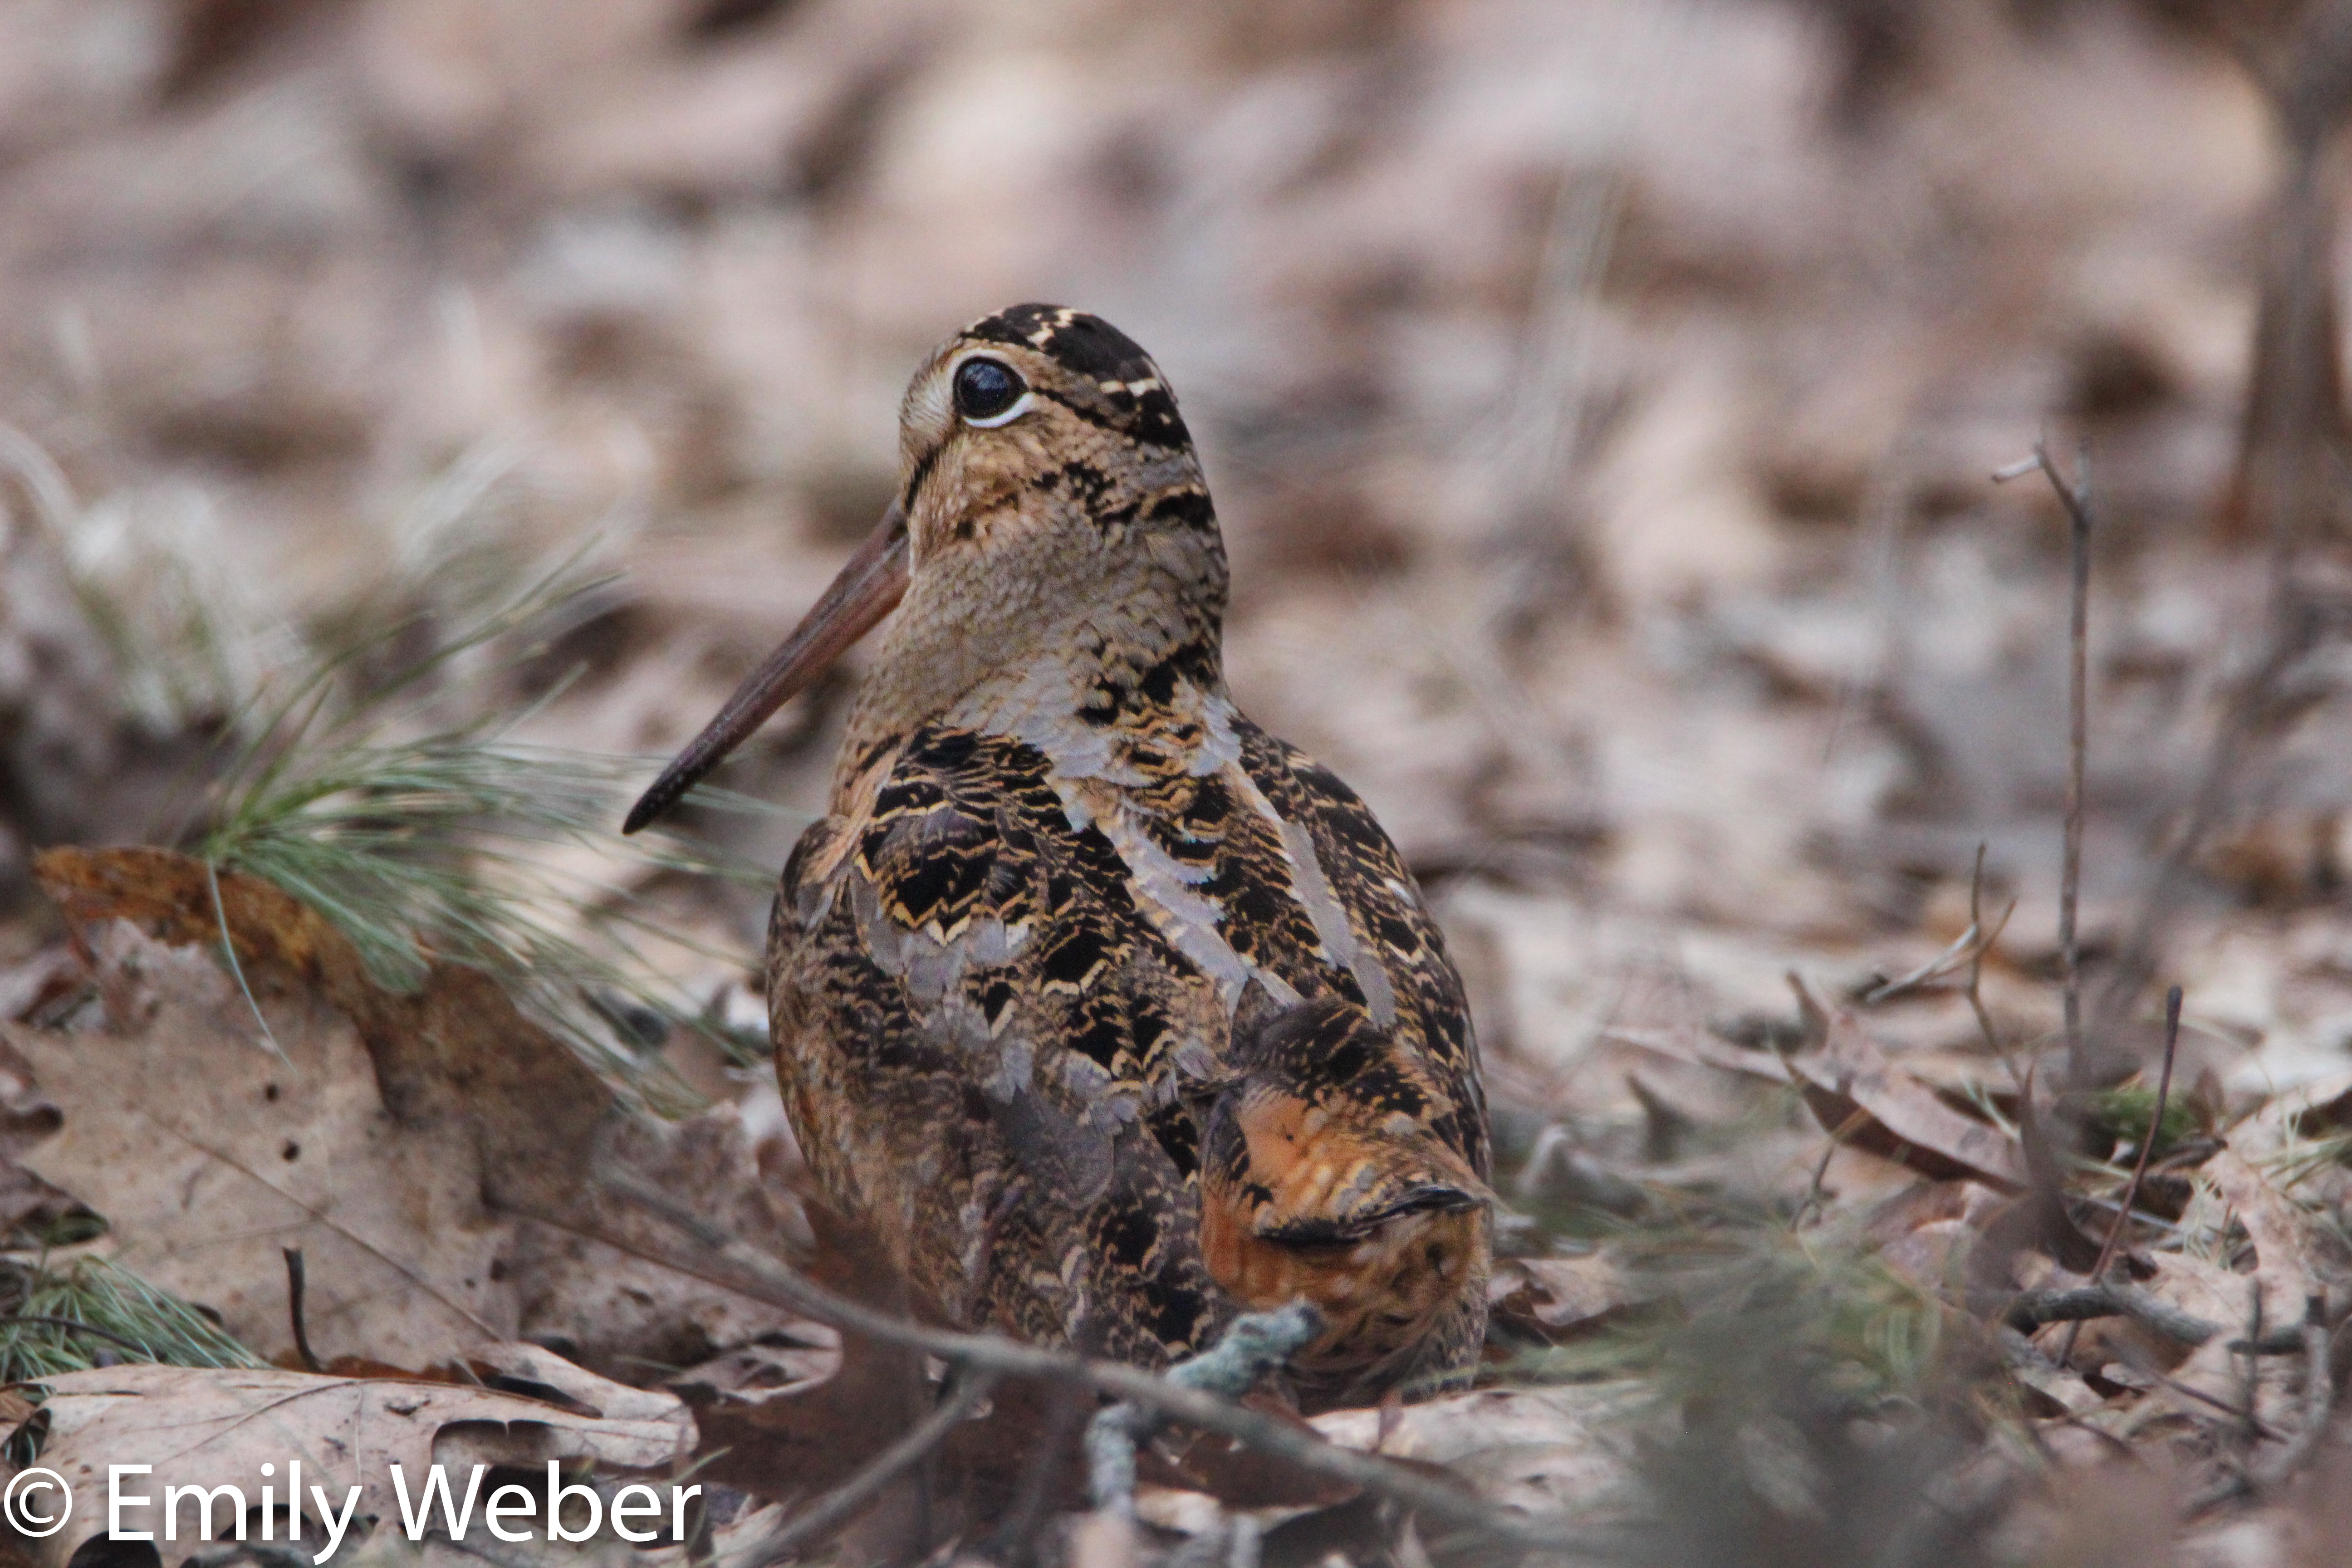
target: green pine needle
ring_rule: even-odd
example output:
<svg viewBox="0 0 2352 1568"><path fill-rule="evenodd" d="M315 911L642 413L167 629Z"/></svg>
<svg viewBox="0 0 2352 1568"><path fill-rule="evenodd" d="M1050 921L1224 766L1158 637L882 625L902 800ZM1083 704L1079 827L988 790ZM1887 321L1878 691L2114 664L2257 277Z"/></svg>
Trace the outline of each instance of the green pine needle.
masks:
<svg viewBox="0 0 2352 1568"><path fill-rule="evenodd" d="M0 1263L0 1383L31 1383L59 1374L127 1361L194 1367L258 1367L266 1364L194 1307L113 1262L85 1256L58 1269L14 1259Z"/></svg>

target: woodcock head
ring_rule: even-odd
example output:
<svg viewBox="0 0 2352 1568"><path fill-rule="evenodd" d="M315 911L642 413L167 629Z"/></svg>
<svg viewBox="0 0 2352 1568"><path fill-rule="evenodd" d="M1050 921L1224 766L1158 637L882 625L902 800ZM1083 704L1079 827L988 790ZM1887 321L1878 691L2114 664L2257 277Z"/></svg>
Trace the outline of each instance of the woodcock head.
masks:
<svg viewBox="0 0 2352 1568"><path fill-rule="evenodd" d="M850 742L906 731L993 683L1052 681L1057 668L1117 657L1145 668L1180 648L1197 647L1213 669L1227 592L1223 550L1191 437L1156 364L1133 341L1097 317L1063 307L1025 303L981 320L947 341L913 378L901 405L899 489L877 525L801 624L634 806L623 831L632 833L659 816L785 701L809 685L895 607L900 610L852 719Z"/></svg>

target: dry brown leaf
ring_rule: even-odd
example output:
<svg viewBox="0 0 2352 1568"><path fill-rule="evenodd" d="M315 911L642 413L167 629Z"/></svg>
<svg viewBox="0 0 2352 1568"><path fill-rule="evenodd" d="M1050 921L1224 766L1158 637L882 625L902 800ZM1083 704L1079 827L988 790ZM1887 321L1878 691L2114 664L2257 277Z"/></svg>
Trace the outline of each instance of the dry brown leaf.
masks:
<svg viewBox="0 0 2352 1568"><path fill-rule="evenodd" d="M385 1110L408 1129L441 1122L476 1147L486 1197L514 1207L538 1202L559 1210L575 1194L579 1152L593 1146L614 1105L611 1091L571 1051L527 1017L489 976L460 965L437 963L415 993L401 995L374 984L354 946L326 920L264 879L231 872L217 877L218 900L246 975L258 992L285 992L299 981L351 1021L370 1055ZM221 939L210 878L203 862L162 849L47 850L36 861L40 883L79 929L123 919L168 946L217 951Z"/></svg>
<svg viewBox="0 0 2352 1568"><path fill-rule="evenodd" d="M2011 1371L2018 1382L2046 1398L2068 1415L2079 1415L2102 1405L2105 1398L2088 1386L2083 1378L2070 1370L2035 1361L2014 1366Z"/></svg>
<svg viewBox="0 0 2352 1568"><path fill-rule="evenodd" d="M152 1472L123 1479L122 1494L153 1499L149 1510L125 1509L125 1528L159 1530L164 1486L235 1487L257 1508L261 1486L275 1480L281 1498L291 1461L302 1464L306 1505L305 1540L314 1556L327 1540L310 1487L320 1487L332 1510L353 1523L373 1515L377 1530L400 1529L402 1516L389 1466L401 1465L414 1510L419 1505L428 1465L442 1463L461 1499L467 1467L477 1463L540 1466L549 1459L587 1459L632 1470L666 1470L692 1452L697 1436L691 1418L674 1398L604 1384L611 1402L638 1414L594 1416L495 1390L425 1382L342 1378L275 1370L198 1369L142 1365L75 1373L48 1380L47 1430L38 1462L65 1477L76 1498L68 1527L36 1545L44 1568L61 1568L83 1542L107 1531L109 1467L145 1464ZM574 1367L564 1379L573 1388L587 1388L589 1374ZM192 1530L194 1515L183 1502L179 1528ZM355 1485L358 1505L345 1511Z"/></svg>
<svg viewBox="0 0 2352 1568"><path fill-rule="evenodd" d="M1220 1434L1181 1430L1166 1435L1139 1456L1139 1480L1158 1485L1175 1495L1192 1494L1209 1498L1226 1510L1294 1510L1336 1506L1360 1495L1360 1489L1351 1483L1308 1471L1265 1454L1255 1452ZM1289 1406L1265 1394L1251 1394L1242 1402L1270 1418L1304 1428L1308 1424Z"/></svg>
<svg viewBox="0 0 2352 1568"><path fill-rule="evenodd" d="M540 1345L524 1342L500 1342L476 1347L462 1359L483 1384L570 1408L579 1414L618 1420L684 1422L690 1432L692 1423L681 1397L666 1390L640 1388L605 1378L575 1364Z"/></svg>
<svg viewBox="0 0 2352 1568"><path fill-rule="evenodd" d="M304 1248L310 1338L320 1352L425 1367L480 1341L556 1334L588 1356L690 1361L792 1322L792 1315L614 1250L584 1237L655 1228L600 1197L593 1167L606 1158L753 1243L786 1251L790 1225L763 1190L753 1142L736 1107L663 1127L628 1111L567 1047L524 1016L487 975L443 963L413 996L376 987L341 933L267 882L230 872L218 884L245 976L283 1056L258 1040L248 1005L219 966L210 885L201 863L161 850L47 851L39 872L91 952L115 1029L100 1034L4 1027L64 1117L23 1163L104 1213L123 1258L155 1281L220 1310L231 1331L269 1358L291 1351L282 1247Z"/></svg>
<svg viewBox="0 0 2352 1568"><path fill-rule="evenodd" d="M2014 1193L2030 1182L2025 1158L2015 1142L1996 1129L1952 1110L1925 1083L1893 1065L1846 1009L1824 1008L1800 982L1796 987L1813 1047L1787 1060L1807 1105L1822 1126L1835 1138L1939 1179L1976 1178Z"/></svg>
<svg viewBox="0 0 2352 1568"><path fill-rule="evenodd" d="M100 1217L78 1197L17 1164L0 1163L0 1238L7 1238L12 1246L67 1244L98 1235L104 1227Z"/></svg>
<svg viewBox="0 0 2352 1568"><path fill-rule="evenodd" d="M1498 1260L1489 1281L1489 1302L1495 1311L1537 1324L1552 1333L1592 1323L1637 1300L1621 1268L1604 1253L1568 1258L1512 1258Z"/></svg>
<svg viewBox="0 0 2352 1568"><path fill-rule="evenodd" d="M2225 1329L2173 1365L2154 1394L2175 1411L2200 1425L2233 1422L2247 1405L2249 1359L2229 1348L2252 1328L2258 1280L2217 1264L2166 1251L2150 1255L2156 1272L2141 1288L2156 1299ZM2255 1357L2252 1366L2254 1415L2275 1432L2293 1428L2301 1372L2293 1357ZM2144 1346L2121 1356L2127 1364L2143 1371L2158 1370L2181 1354L2178 1344L2130 1325L2105 1322L2084 1325L2084 1343L2103 1348L2110 1344ZM2095 1362L2105 1357L2095 1351L2080 1358ZM2292 1321L2300 1321L2301 1302L2297 1300ZM2095 1327L2106 1331L2095 1339L2088 1331ZM2264 1312L2265 1327L2280 1326Z"/></svg>
<svg viewBox="0 0 2352 1568"><path fill-rule="evenodd" d="M2246 1118L2231 1126L2227 1139L2230 1147L2249 1159L2259 1160L2302 1142L2352 1130L2352 1074L2339 1073L2274 1094Z"/></svg>
<svg viewBox="0 0 2352 1568"><path fill-rule="evenodd" d="M235 994L225 978L196 972L213 983L202 995L186 976L160 990L140 1026L125 1032L67 1034L4 1026L66 1114L57 1135L23 1157L28 1168L94 1205L109 1220L121 1259L160 1285L215 1308L231 1333L268 1357L291 1348L284 1247L305 1251L309 1332L321 1353L357 1352L396 1364L423 1367L481 1339L511 1339L520 1328L514 1285L507 1276L511 1228L481 1205L482 1175L472 1147L440 1127L407 1128L385 1108L369 1056L350 1022L329 1008L293 996L270 1006L282 1058L233 1026ZM142 939L120 927L104 947L133 962Z"/></svg>
<svg viewBox="0 0 2352 1568"><path fill-rule="evenodd" d="M39 1088L32 1064L0 1041L0 1160L13 1160L53 1133L63 1121L63 1110Z"/></svg>
<svg viewBox="0 0 2352 1568"><path fill-rule="evenodd" d="M2311 1219L2271 1184L2261 1169L2227 1146L2206 1162L2202 1168L2244 1226L2255 1247L2255 1279L2261 1283L2263 1321L2269 1327L2284 1327L2303 1322L2306 1300L2320 1289L2313 1265Z"/></svg>
<svg viewBox="0 0 2352 1568"><path fill-rule="evenodd" d="M1495 1503L1530 1510L1589 1514L1622 1488L1629 1479L1636 1395L1622 1385L1590 1384L1538 1389L1484 1389L1405 1406L1383 1439L1383 1412L1376 1408L1333 1412L1312 1418L1311 1425L1335 1444L1396 1458L1446 1466Z"/></svg>
<svg viewBox="0 0 2352 1568"><path fill-rule="evenodd" d="M840 1335L829 1327L812 1323L794 1327L790 1335L739 1346L666 1379L670 1387L694 1391L695 1396L722 1395L732 1401L751 1404L803 1394L835 1373L843 1358Z"/></svg>
<svg viewBox="0 0 2352 1568"><path fill-rule="evenodd" d="M1862 1238L1877 1248L1880 1260L1929 1290L1966 1289L1965 1275L1977 1242L2011 1201L1980 1182L1919 1182L1872 1207L1863 1218Z"/></svg>

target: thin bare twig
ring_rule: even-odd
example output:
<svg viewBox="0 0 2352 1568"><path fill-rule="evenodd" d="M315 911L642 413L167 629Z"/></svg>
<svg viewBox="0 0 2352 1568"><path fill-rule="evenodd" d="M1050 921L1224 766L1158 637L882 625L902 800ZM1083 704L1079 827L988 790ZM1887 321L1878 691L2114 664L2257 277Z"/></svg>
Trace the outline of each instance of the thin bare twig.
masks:
<svg viewBox="0 0 2352 1568"><path fill-rule="evenodd" d="M288 1278L289 1312L296 1350L305 1370L313 1373L324 1372L323 1364L314 1353L308 1338L305 1309L306 1272L303 1250L298 1247L282 1248Z"/></svg>
<svg viewBox="0 0 2352 1568"><path fill-rule="evenodd" d="M2061 897L2061 939L2064 973L2063 1005L2069 1083L2080 1084L2084 1073L2078 914L2087 745L2087 614L2092 526L2091 487L2087 442L2079 451L2075 483L2064 482L2042 443L2034 449L2039 465L2064 505L2070 522L2069 696L2068 763L2064 798L2064 835Z"/></svg>
<svg viewBox="0 0 2352 1568"><path fill-rule="evenodd" d="M2259 1414L2259 1358L2250 1350L2233 1354L2242 1356L2244 1367L2242 1418L2247 1436L2247 1447L2250 1451L2262 1434L2263 1425ZM2250 1345L2261 1342L2263 1327L2263 1293L2258 1284L2251 1292L2249 1328L2242 1342Z"/></svg>
<svg viewBox="0 0 2352 1568"><path fill-rule="evenodd" d="M2143 1139L2116 1215L2110 1226L2092 1275L2094 1281L2101 1280L2116 1249L2125 1225L2137 1198L2162 1127L2175 1064L2183 1000L2183 989L2176 984L2167 993L2164 1045L2158 1087L2147 1131Z"/></svg>
<svg viewBox="0 0 2352 1568"><path fill-rule="evenodd" d="M2183 996L2182 988L2177 984L2168 988L2166 1004L2166 1026L2159 1083L2148 1128L2144 1135L2130 1176L2089 1277L2094 1284L2103 1281L2139 1192L2156 1142L2160 1134L2175 1065ZM2069 1331L2059 1357L2062 1363L2071 1357L2080 1330L2079 1321Z"/></svg>
<svg viewBox="0 0 2352 1568"><path fill-rule="evenodd" d="M2069 483L2051 457L2048 439L2038 439L2032 456L1994 471L1994 484L2003 484L2038 470L2047 479L2065 510L2071 570L2067 576L2067 699L2065 705L2065 862L2058 878L2058 946L2065 958L2065 1054L2069 1081L2082 1081L2082 948L2074 932L2074 919L2082 894L2082 777L2091 746L2091 708L2087 700L2091 679L2091 445L2085 442L2074 451L2074 482Z"/></svg>
<svg viewBox="0 0 2352 1568"><path fill-rule="evenodd" d="M997 1374L985 1370L967 1369L957 1377L953 1389L928 1415L867 1462L844 1482L819 1497L807 1508L783 1522L735 1561L745 1568L761 1568L779 1562L793 1547L823 1536L845 1523L871 1503L889 1483L929 1455L976 1410L998 1383Z"/></svg>
<svg viewBox="0 0 2352 1568"><path fill-rule="evenodd" d="M995 1335L936 1330L864 1306L806 1278L675 1205L665 1194L624 1172L599 1170L596 1184L666 1224L721 1266L715 1269L665 1254L575 1217L520 1209L513 1211L670 1268L797 1311L849 1333L926 1352L955 1364L1006 1375L1077 1382L1113 1397L1156 1408L1173 1420L1231 1437L1247 1447L1391 1499L1416 1513L1485 1536L1599 1557L1604 1549L1591 1532L1565 1517L1536 1515L1497 1508L1460 1486L1431 1478L1381 1458L1338 1447L1297 1426L1137 1368L1031 1345Z"/></svg>
<svg viewBox="0 0 2352 1568"><path fill-rule="evenodd" d="M2328 1426L2334 1392L2330 1370L2329 1334L2325 1320L2326 1300L2322 1294L2306 1296L2305 1311L2300 1332L2305 1369L2302 1424L2278 1452L2261 1467L2249 1467L2247 1480L2259 1489L2275 1487L2296 1474L2316 1448Z"/></svg>
<svg viewBox="0 0 2352 1568"><path fill-rule="evenodd" d="M2023 1292L2009 1300L2002 1320L2011 1327L2025 1332L2053 1322L2075 1322L2121 1316L2186 1345L2200 1345L2225 1332L2223 1325L2186 1313L2131 1287L2095 1284L2075 1289Z"/></svg>
<svg viewBox="0 0 2352 1568"><path fill-rule="evenodd" d="M2068 765L2064 795L2064 826L2059 932L2063 955L2064 1026L2069 1081L2079 1082L2083 1071L2080 971L2077 930L2085 764L2087 752L2087 615L2091 539L2094 519L2088 443L2078 447L2076 479L2067 482L2050 455L2046 439L2037 441L2030 457L1999 469L1991 477L2003 483L2038 470L2044 475L2068 517L2070 540Z"/></svg>
<svg viewBox="0 0 2352 1568"><path fill-rule="evenodd" d="M2015 911L2017 900L2012 899L1992 932L1970 949L1965 995L1987 1045L2006 1067L2013 1085L2022 1093L2026 1084L2005 1044L2001 1041L1981 996L1982 961ZM1982 928L1981 897L1987 846L1980 840L1976 852L1970 889L1970 930L1975 931Z"/></svg>
<svg viewBox="0 0 2352 1568"><path fill-rule="evenodd" d="M1979 846L1971 899L1971 921L1967 930L1934 958L1902 975L1881 983L1861 997L1864 1005L1876 1005L1919 987L1944 979L1965 969L1973 973L1979 968L1984 951L1996 942L2016 908L2014 900L1990 931L1982 925L1979 896L1982 869L1983 846Z"/></svg>

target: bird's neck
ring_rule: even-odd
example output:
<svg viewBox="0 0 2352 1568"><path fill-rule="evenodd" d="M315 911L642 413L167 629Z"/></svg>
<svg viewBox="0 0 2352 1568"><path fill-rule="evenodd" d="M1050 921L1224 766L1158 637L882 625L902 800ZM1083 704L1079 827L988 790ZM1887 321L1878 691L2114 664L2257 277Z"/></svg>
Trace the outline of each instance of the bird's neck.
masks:
<svg viewBox="0 0 2352 1568"><path fill-rule="evenodd" d="M835 784L836 810L875 758L921 727L940 724L1018 738L1047 754L1058 773L1120 781L1129 754L1167 758L1182 768L1182 755L1230 734L1222 665L1220 606L1207 605L1175 584L1146 576L1114 593L1090 593L1083 602L1055 606L1049 596L1033 596L1026 616L996 619L999 637L978 636L970 600L949 608L908 595L852 709Z"/></svg>

